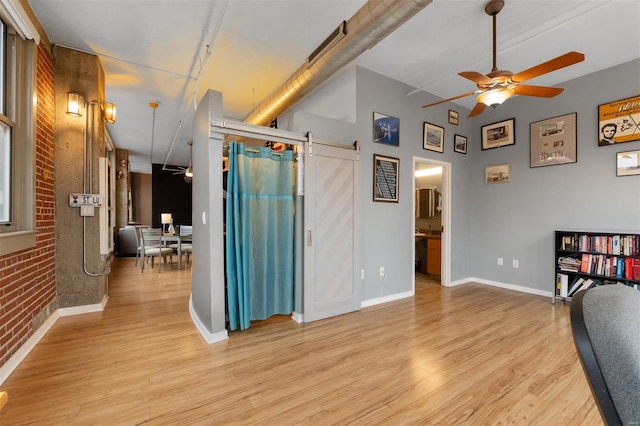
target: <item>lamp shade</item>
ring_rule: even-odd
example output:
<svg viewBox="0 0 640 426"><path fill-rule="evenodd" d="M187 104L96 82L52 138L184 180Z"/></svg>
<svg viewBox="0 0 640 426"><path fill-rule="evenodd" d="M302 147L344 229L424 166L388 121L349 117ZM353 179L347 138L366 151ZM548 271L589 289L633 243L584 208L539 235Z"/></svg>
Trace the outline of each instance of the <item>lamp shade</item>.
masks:
<svg viewBox="0 0 640 426"><path fill-rule="evenodd" d="M104 111L105 115L105 119L108 123L113 124L115 123L116 119L116 105L112 103L108 102L106 102Z"/></svg>
<svg viewBox="0 0 640 426"><path fill-rule="evenodd" d="M170 213L162 213L161 216L161 223L164 224L168 224L172 223L172 214Z"/></svg>
<svg viewBox="0 0 640 426"><path fill-rule="evenodd" d="M502 87L500 88L496 88L482 93L477 97L477 101L486 105L489 106L499 105L514 94L514 90L509 87Z"/></svg>
<svg viewBox="0 0 640 426"><path fill-rule="evenodd" d="M69 92L67 102L67 109L66 114L77 117L82 117L81 106L83 102L81 95L77 93L73 92Z"/></svg>

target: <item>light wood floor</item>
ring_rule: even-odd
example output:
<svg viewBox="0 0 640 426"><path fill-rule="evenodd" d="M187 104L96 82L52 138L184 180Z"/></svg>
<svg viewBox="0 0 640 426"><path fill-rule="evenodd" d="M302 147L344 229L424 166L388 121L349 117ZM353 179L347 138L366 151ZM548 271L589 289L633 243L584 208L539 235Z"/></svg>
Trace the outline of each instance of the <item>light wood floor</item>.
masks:
<svg viewBox="0 0 640 426"><path fill-rule="evenodd" d="M549 299L475 284L446 288L422 279L416 285L416 297L367 308L362 311L304 325L282 316L254 324L248 331L231 333L228 341L207 345L194 327L189 316L190 270L147 270L142 275L130 259L116 259L110 279L110 299L104 312L61 318L0 388L9 392L9 400L0 414L0 425L205 425L238 424L282 425L299 424L315 425L496 424L579 425L602 424L573 346L567 304L552 305Z"/></svg>

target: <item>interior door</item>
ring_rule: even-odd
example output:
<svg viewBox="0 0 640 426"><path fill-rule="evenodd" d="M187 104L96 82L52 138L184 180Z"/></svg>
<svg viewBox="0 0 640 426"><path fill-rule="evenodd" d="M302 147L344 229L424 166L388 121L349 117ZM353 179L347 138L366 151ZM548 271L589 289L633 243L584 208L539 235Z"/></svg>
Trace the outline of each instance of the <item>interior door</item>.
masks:
<svg viewBox="0 0 640 426"><path fill-rule="evenodd" d="M304 180L304 224L305 238L304 260L303 313L304 323L359 310L361 305L361 283L358 274L358 245L359 153L350 146L343 147L314 143L305 149Z"/></svg>

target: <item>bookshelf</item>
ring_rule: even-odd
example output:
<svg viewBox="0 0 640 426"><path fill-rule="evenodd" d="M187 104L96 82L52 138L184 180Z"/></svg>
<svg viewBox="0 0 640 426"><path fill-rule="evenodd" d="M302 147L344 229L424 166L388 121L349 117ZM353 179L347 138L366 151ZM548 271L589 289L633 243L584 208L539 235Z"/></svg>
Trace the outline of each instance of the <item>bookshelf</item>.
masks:
<svg viewBox="0 0 640 426"><path fill-rule="evenodd" d="M562 231L556 230L554 240L555 246L554 257L555 279L552 303L557 299L569 301L577 291L595 286L620 283L640 290L640 234L581 231Z"/></svg>

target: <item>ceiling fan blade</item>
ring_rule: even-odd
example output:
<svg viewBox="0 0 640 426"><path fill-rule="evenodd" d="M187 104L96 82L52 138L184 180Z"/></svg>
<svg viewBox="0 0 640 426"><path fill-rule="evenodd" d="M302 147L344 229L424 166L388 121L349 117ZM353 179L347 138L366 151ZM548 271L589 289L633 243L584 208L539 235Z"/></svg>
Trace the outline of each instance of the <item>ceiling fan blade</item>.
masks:
<svg viewBox="0 0 640 426"><path fill-rule="evenodd" d="M468 117L470 118L481 114L484 110L486 107L487 106L483 103L478 102L475 106L470 113Z"/></svg>
<svg viewBox="0 0 640 426"><path fill-rule="evenodd" d="M464 71L457 74L472 81L477 84L482 85L491 85L495 82L490 78L478 72L474 71Z"/></svg>
<svg viewBox="0 0 640 426"><path fill-rule="evenodd" d="M422 108L425 108L430 107L436 105L454 100L465 97L475 94L475 91L471 92L470 92L460 95L450 98L441 100L433 103L422 106Z"/></svg>
<svg viewBox="0 0 640 426"><path fill-rule="evenodd" d="M518 82L523 82L538 76L563 68L575 64L584 60L585 56L583 53L572 51L543 63L518 73L511 77L511 81Z"/></svg>
<svg viewBox="0 0 640 426"><path fill-rule="evenodd" d="M564 88L548 87L542 86L522 85L518 85L513 88L515 94L519 95L540 97L549 98L553 97L563 92Z"/></svg>

